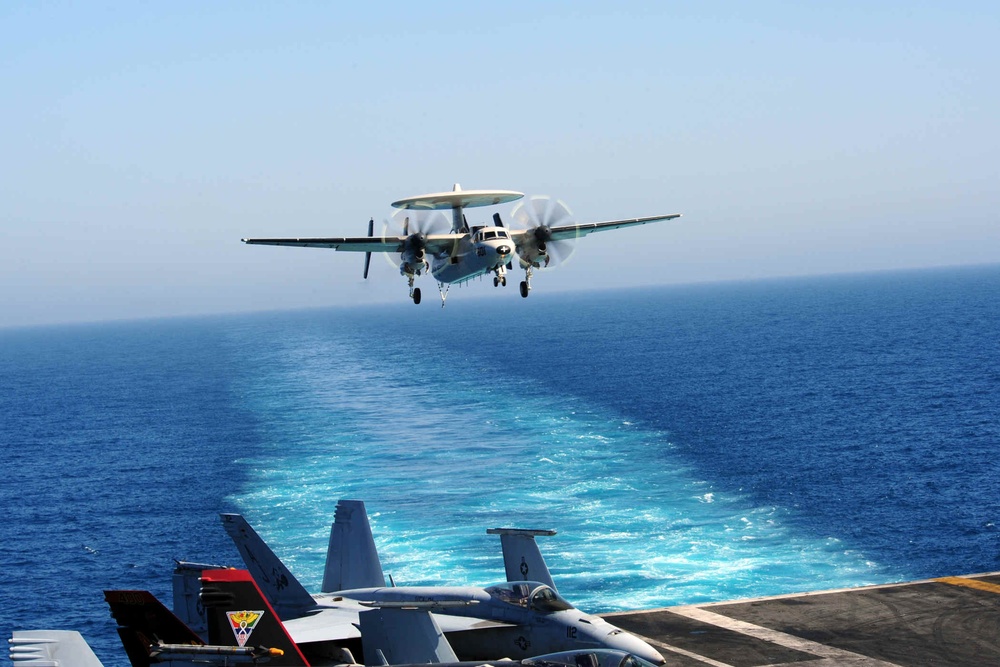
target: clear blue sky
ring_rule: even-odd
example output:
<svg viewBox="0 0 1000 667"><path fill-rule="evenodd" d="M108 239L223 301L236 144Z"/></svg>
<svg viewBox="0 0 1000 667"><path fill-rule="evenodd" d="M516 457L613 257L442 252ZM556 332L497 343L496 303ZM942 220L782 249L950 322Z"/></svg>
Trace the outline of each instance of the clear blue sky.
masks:
<svg viewBox="0 0 1000 667"><path fill-rule="evenodd" d="M562 198L583 222L682 211L681 221L585 238L568 265L535 280L536 292L963 264L1000 262L1000 5L991 2L685 3L7 3L0 12L0 327L24 324L303 307L370 301L406 302L406 283L387 262L374 261L373 280L361 283L361 256L324 250L243 246L242 236L363 235L369 217L386 218L394 199L452 187L512 189ZM500 297L517 307L516 285L501 296L486 283L453 293L450 301Z"/></svg>

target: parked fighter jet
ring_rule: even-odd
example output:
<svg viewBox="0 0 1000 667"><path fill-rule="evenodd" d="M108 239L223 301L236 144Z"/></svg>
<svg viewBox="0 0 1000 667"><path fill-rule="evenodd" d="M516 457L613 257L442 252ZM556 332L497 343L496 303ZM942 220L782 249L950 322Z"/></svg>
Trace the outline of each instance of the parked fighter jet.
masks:
<svg viewBox="0 0 1000 667"><path fill-rule="evenodd" d="M460 663L430 610L437 607L438 603L405 602L396 604L380 603L359 614L359 625L368 665L386 666L412 666L433 664L437 667L654 667L650 663L624 651L607 649L582 649L538 656L519 661L505 659ZM246 570L205 571L202 576L202 600L214 620L210 620L211 643L232 642L234 633L228 620L235 615L253 613L244 610L265 610L257 626L263 625L266 615L270 613L271 625L268 636L259 640L285 649L285 654L297 653L297 649L259 588ZM345 651L343 658L353 663L353 656ZM335 662L327 663L343 667L359 667ZM301 665L310 663L295 662L287 664ZM253 637L258 637L256 628Z"/></svg>
<svg viewBox="0 0 1000 667"><path fill-rule="evenodd" d="M209 644L205 644L146 591L107 591L106 596L134 667L169 665L173 667L199 667L205 665L266 664L270 667L360 667L348 650L332 658L318 657L314 663L306 659L247 570L223 569L202 571L200 599L208 617ZM460 663L430 611L437 603L409 603L376 605L359 614L359 627L370 665L406 667L434 664L438 667L653 667L650 663L624 652L605 649L586 649L539 656L520 661L503 659ZM267 645L254 647L250 643Z"/></svg>
<svg viewBox="0 0 1000 667"><path fill-rule="evenodd" d="M419 603L439 605L433 616L461 660L489 660L501 655L520 659L541 654L579 649L615 648L657 664L663 664L663 657L647 643L596 616L582 613L561 597L550 583L552 579L534 542L534 534L546 534L550 531L509 531L510 553L504 550L507 573L531 571L536 580L513 580L484 588L432 586L386 587L363 502L341 500L338 504L329 545L322 593L311 596L240 514L221 514L223 525L236 544L252 576L285 624L289 633L306 655L333 655L348 647L353 653L362 651L359 614L368 608L364 603L386 606ZM188 604L177 613L189 623L196 622L197 610Z"/></svg>

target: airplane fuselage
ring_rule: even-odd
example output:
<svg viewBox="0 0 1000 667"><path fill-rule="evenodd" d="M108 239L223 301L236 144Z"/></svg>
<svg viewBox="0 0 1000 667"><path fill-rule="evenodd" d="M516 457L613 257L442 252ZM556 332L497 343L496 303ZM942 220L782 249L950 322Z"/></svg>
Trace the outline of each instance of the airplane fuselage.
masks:
<svg viewBox="0 0 1000 667"><path fill-rule="evenodd" d="M511 262L514 255L514 245L507 230L502 227L477 227L457 242L451 252L440 252L429 257L431 274L439 283L461 283L488 273L495 273L500 276L504 275L507 264Z"/></svg>
<svg viewBox="0 0 1000 667"><path fill-rule="evenodd" d="M467 606L451 607L434 615L460 660L487 660L502 656L519 659L545 653L583 649L605 648L622 650L658 664L663 660L656 650L637 637L620 629L599 617L587 614L573 607L550 588L536 582L501 583L488 588L441 586L414 586L358 589L314 596L319 607L342 606L344 599L361 602L449 602L460 600L474 602ZM470 632L465 624L460 631L450 631L449 616L475 618L494 622ZM521 595L515 594L519 587L526 592Z"/></svg>

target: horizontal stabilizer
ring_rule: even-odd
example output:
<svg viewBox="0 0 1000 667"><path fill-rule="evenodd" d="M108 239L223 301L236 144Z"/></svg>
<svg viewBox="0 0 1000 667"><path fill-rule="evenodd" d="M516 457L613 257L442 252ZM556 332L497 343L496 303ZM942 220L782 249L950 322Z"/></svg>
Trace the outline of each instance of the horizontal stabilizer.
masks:
<svg viewBox="0 0 1000 667"><path fill-rule="evenodd" d="M286 620L300 616L308 610L317 606L313 598L241 515L224 513L219 516L225 529L236 545L250 573L267 599L281 617Z"/></svg>
<svg viewBox="0 0 1000 667"><path fill-rule="evenodd" d="M359 613L363 647L366 663L373 664L371 657L381 654L386 662L391 665L457 662L457 657L431 613L425 610L409 608L380 607Z"/></svg>
<svg viewBox="0 0 1000 667"><path fill-rule="evenodd" d="M508 528L487 529L487 533L500 535L507 580L508 582L523 581L536 581L547 585L557 590L544 560L535 541L535 536L548 536L555 535L557 531L551 530L517 529Z"/></svg>
<svg viewBox="0 0 1000 667"><path fill-rule="evenodd" d="M366 512L364 502L355 500L340 500L337 504L331 531L322 587L324 593L363 588L380 588L386 586L384 576Z"/></svg>

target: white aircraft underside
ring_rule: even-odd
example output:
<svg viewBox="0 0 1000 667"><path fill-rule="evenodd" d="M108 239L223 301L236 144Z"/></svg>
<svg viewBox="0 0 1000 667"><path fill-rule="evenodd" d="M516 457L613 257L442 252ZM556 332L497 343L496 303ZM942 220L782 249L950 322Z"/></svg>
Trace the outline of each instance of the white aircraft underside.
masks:
<svg viewBox="0 0 1000 667"><path fill-rule="evenodd" d="M462 190L457 183L453 191L422 195L393 202L395 208L415 211L412 232L409 218L404 222L402 235L374 236L374 220L369 222L369 234L365 237L295 238L243 238L245 244L327 248L366 253L364 277L367 278L371 253L385 253L398 255L400 273L408 279L411 299L420 303L420 290L414 286L415 278L429 272L438 283L443 306L449 284L462 283L490 273L494 274L494 286L506 286L508 273L516 262L526 273L519 290L523 298L529 295L533 270L549 266L555 244L580 238L593 232L617 229L677 218L680 213L591 223L569 222L569 211L561 203L548 200L531 200L521 210L526 228L515 229L504 226L499 214L493 214L493 225L469 226L463 212L465 208L496 205L522 199L524 193L502 190ZM419 229L418 212L440 211L451 209L451 231L447 233L432 233Z"/></svg>

